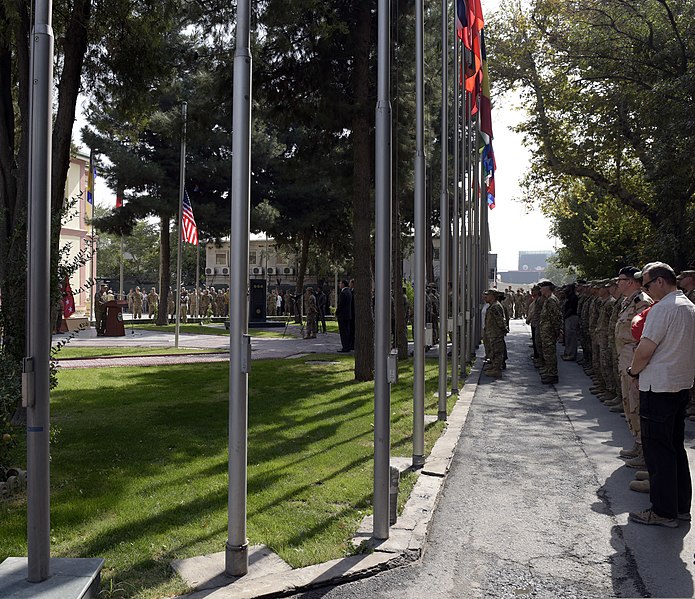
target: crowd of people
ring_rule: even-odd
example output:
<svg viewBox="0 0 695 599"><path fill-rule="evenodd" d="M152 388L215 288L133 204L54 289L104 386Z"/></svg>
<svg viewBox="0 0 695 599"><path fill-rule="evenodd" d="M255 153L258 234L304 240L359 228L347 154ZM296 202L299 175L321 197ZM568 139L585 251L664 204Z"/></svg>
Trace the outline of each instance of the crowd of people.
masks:
<svg viewBox="0 0 695 599"><path fill-rule="evenodd" d="M695 418L695 271L687 269L678 275L664 262L652 262L639 269L633 266L622 267L615 278L596 281L581 280L558 289L549 281L543 281L532 288L525 318L532 331L533 363L539 369L542 383L559 383L557 364L557 341L564 343L561 360L577 362L592 379L590 390L610 411L623 414L633 441L632 447L622 449L619 453L626 466L635 469L635 480L630 482L630 490L650 494L651 508L630 514L630 520L641 524L677 527L680 519L689 521L692 492L688 460L684 445L684 420ZM506 361L504 337L509 330L507 295L490 288L483 295L486 303L484 337L487 361L486 372L491 377L500 377Z"/></svg>

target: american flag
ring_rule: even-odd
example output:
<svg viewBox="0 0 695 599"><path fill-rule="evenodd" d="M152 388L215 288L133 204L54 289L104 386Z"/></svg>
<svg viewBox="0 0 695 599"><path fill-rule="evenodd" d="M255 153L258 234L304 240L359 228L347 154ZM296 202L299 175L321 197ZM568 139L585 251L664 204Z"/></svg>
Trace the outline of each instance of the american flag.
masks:
<svg viewBox="0 0 695 599"><path fill-rule="evenodd" d="M198 244L198 232L190 200L186 190L184 190L182 225L182 233L184 242L196 245Z"/></svg>

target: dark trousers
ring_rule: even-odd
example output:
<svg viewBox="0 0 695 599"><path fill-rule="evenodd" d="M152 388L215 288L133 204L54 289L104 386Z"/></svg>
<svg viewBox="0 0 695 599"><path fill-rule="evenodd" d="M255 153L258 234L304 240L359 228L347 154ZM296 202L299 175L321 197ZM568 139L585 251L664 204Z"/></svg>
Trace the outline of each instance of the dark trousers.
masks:
<svg viewBox="0 0 695 599"><path fill-rule="evenodd" d="M685 389L674 393L661 393L650 391L640 391L640 411L641 433L644 457L650 477L650 498L653 510L662 517L676 518L678 513L690 513L692 490L688 460L684 444L684 428L685 412L689 399L689 390Z"/></svg>
<svg viewBox="0 0 695 599"><path fill-rule="evenodd" d="M347 351L351 349L350 342L350 319L338 319L338 324L340 336L341 341L342 349Z"/></svg>

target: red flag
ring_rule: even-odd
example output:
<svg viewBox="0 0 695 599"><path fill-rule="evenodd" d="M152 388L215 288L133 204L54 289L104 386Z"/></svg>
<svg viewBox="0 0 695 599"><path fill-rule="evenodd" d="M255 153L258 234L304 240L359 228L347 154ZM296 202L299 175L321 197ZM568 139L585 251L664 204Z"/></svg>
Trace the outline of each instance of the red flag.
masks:
<svg viewBox="0 0 695 599"><path fill-rule="evenodd" d="M62 305L64 318L69 318L75 311L75 303L69 280L70 279L66 275L62 289Z"/></svg>

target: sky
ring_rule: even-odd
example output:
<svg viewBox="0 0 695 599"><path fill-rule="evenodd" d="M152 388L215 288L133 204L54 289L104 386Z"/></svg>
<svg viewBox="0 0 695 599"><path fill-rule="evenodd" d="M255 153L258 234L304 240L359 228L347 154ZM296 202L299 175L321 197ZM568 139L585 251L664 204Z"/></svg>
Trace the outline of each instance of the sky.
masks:
<svg viewBox="0 0 695 599"><path fill-rule="evenodd" d="M524 196L519 183L529 166L530 152L522 145L522 136L511 129L523 118L523 112L516 107L517 102L511 93L496 101L493 107L493 126L494 138L493 142L497 168L495 174L496 196L496 207L489 212L491 252L498 254L498 271L518 270L518 251L529 251L553 250L559 242L549 234L550 221L538 210L527 211L526 206L519 200Z"/></svg>

